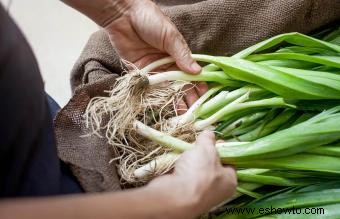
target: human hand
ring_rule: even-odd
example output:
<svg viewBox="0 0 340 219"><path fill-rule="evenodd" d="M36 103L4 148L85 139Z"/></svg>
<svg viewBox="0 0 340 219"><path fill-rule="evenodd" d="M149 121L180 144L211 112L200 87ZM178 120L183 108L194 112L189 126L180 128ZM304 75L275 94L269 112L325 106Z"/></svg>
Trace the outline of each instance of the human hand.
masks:
<svg viewBox="0 0 340 219"><path fill-rule="evenodd" d="M105 25L104 27L108 34L112 43L121 57L141 68L154 61L169 55L174 58L178 67L182 70L188 73L198 73L202 68L192 59L190 50L183 37L168 17L163 14L156 4L149 0L137 0L139 1L130 0L124 1L129 5L125 10L120 17Z"/></svg>
<svg viewBox="0 0 340 219"><path fill-rule="evenodd" d="M164 188L163 191L170 190L171 192L168 198L169 203L173 199L176 204L182 206L182 212L178 213L177 218L192 218L204 213L228 198L232 197L236 189L237 184L236 173L234 169L229 166L225 167L221 165L215 146L214 134L209 131L205 131L199 135L195 144L196 146L192 149L183 153L175 165L174 171L172 174L159 177L152 181L148 186L151 187Z"/></svg>
<svg viewBox="0 0 340 219"><path fill-rule="evenodd" d="M201 69L199 65L191 58L191 52L183 37L172 22L160 10L152 1L147 0L129 1L130 6L122 16L105 26L105 28L109 35L111 42L120 56L126 60L141 68L156 60L164 57L170 55L176 60L177 67L186 72L191 73L198 73ZM177 109L178 114L182 114L202 95L208 90L207 84L203 82L196 83L192 86L189 85L185 87L186 93L183 99L178 102ZM167 70L165 67L161 70Z"/></svg>
<svg viewBox="0 0 340 219"><path fill-rule="evenodd" d="M73 0L62 0L66 3L85 14L105 29L109 36L111 42L120 56L122 58L141 68L154 61L169 55L173 57L176 61L177 67L183 71L189 73L196 73L200 72L201 68L191 57L191 52L183 37L168 17L163 14L156 4L149 0L101 0L95 1ZM179 114L182 114L208 89L206 83L199 83L191 90L188 85L186 88L187 94L183 100L179 102L177 109ZM160 70L167 70L168 65Z"/></svg>

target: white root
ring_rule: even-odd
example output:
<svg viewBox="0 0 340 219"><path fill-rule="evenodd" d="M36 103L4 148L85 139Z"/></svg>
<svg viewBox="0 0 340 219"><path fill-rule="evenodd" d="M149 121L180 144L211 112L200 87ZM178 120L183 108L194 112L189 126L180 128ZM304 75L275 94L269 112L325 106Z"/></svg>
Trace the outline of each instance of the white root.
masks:
<svg viewBox="0 0 340 219"><path fill-rule="evenodd" d="M137 132L134 126L134 121L140 121L148 126L167 134L190 143L194 141L196 137L196 132L192 127L192 123L188 124L184 121L192 120L191 115L187 114L183 121L175 127L169 124L168 119L177 116L174 106L183 95L183 86L190 82L167 82L166 86L162 82L167 81L162 74L151 76L147 74L165 64L173 63L174 59L167 57L151 64L140 70L131 65L132 71L117 79L112 89L108 92L108 96L102 97L96 97L91 100L84 114L85 124L91 133L100 137L105 137L113 148L116 156L113 160L117 162L119 172L123 181L134 184L147 181L142 180L138 180L134 174L135 170L150 162L158 156L166 154L172 150L165 148L157 142L144 137ZM163 164L160 172L166 171L173 164L169 161L169 166ZM199 59L204 60L210 58L208 56L196 55ZM185 75L183 72L178 72L172 76L177 77Z"/></svg>
<svg viewBox="0 0 340 219"><path fill-rule="evenodd" d="M118 164L118 169L123 182L136 183L140 183L133 175L134 170L153 160L156 157L169 151L169 149L163 148L158 144L147 139L137 133L133 124L136 119L161 131L185 140L193 141L195 134L189 127L182 127L171 131L168 126L162 122L176 116L174 105L183 95L182 89L186 82L169 82L165 85L161 84L150 85L147 76L141 75L140 71L136 70L117 79L115 84L107 97L96 97L91 100L84 115L85 123L86 127L91 131L91 134L108 139L108 143L113 147L116 156L114 159Z"/></svg>
<svg viewBox="0 0 340 219"><path fill-rule="evenodd" d="M134 171L134 176L139 179L146 179L146 180L151 177L163 174L167 172L171 169L176 161L180 156L179 154L173 153L168 153L161 155L156 158L147 164L139 168Z"/></svg>

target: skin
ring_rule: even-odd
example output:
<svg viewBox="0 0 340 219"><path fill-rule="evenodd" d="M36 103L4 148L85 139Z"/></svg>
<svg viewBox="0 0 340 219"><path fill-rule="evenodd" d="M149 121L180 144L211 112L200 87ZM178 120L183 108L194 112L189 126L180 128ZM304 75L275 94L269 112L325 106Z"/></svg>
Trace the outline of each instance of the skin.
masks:
<svg viewBox="0 0 340 219"><path fill-rule="evenodd" d="M7 219L24 218L29 219L92 218L123 218L128 219L137 218L144 219L161 218L165 219L169 218L186 219L195 218L233 195L236 189L237 182L235 170L229 166L222 166L215 147L215 140L213 132L205 131L199 135L193 149L186 151L176 163L173 173L156 178L144 187L112 193L70 195L66 196L39 198L4 199L0 201L0 219ZM85 14L106 30L112 43L121 57L133 63L140 68L159 58L170 55L175 58L178 68L192 74L198 73L202 69L191 57L191 53L181 34L173 24L159 9L154 3L148 0L98 0L94 1L82 0L65 0L64 2ZM192 88L188 87L188 94L180 104L184 109L192 104L201 95L207 90L207 84L201 83Z"/></svg>
<svg viewBox="0 0 340 219"><path fill-rule="evenodd" d="M137 218L144 219L161 218L165 219L169 218L186 219L194 218L200 215L234 194L237 184L235 171L231 166L226 167L222 166L214 146L215 144L214 133L206 131L197 137L196 145L193 149L186 151L176 163L174 170L171 174L162 176L155 179L145 186L140 188L127 190L121 192L97 194L79 195L29 199L20 199L4 200L0 201L0 218L5 219L25 218L26 219L43 219L47 218L51 219L94 218L117 218L132 219Z"/></svg>
<svg viewBox="0 0 340 219"><path fill-rule="evenodd" d="M121 57L126 60L141 68L154 61L164 57L171 56L176 60L176 66L166 66L157 70L161 71L178 68L185 72L192 74L196 74L201 71L201 67L192 59L190 50L182 35L168 17L163 14L156 4L149 0L104 0L96 1L74 0L63 0L66 3L85 14L106 30L113 46ZM177 113L182 114L204 93L208 90L207 83L201 82L186 87L186 96L177 104ZM111 7L112 10L103 10Z"/></svg>

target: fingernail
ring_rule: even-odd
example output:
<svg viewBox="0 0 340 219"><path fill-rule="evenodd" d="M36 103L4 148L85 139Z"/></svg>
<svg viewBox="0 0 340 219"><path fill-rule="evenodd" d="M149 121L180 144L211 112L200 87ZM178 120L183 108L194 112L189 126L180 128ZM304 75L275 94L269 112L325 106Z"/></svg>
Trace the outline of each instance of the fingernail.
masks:
<svg viewBox="0 0 340 219"><path fill-rule="evenodd" d="M193 62L190 67L191 71L194 73L198 73L201 71L201 67L200 64L199 66L197 62Z"/></svg>

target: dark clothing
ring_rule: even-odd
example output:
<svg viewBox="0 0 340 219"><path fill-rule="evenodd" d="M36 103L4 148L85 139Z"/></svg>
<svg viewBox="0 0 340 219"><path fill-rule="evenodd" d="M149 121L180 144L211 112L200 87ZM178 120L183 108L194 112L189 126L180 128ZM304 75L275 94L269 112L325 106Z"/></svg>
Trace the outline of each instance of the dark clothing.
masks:
<svg viewBox="0 0 340 219"><path fill-rule="evenodd" d="M83 191L79 183L75 177L72 173L68 165L67 165L62 161L60 159L61 175L61 191L58 193L61 194L82 193ZM47 94L47 98L49 106L51 117L51 118L55 118L56 114L60 110L60 106L48 95ZM50 148L54 149L55 145L54 144L49 146ZM52 171L54 170L49 170Z"/></svg>
<svg viewBox="0 0 340 219"><path fill-rule="evenodd" d="M44 90L44 86L37 63L31 50L26 40L0 4L0 99L1 103L0 112L0 197L40 196L49 195L54 195L63 193L64 187L62 170L57 154L52 125L52 116L49 106L49 102L46 97Z"/></svg>

